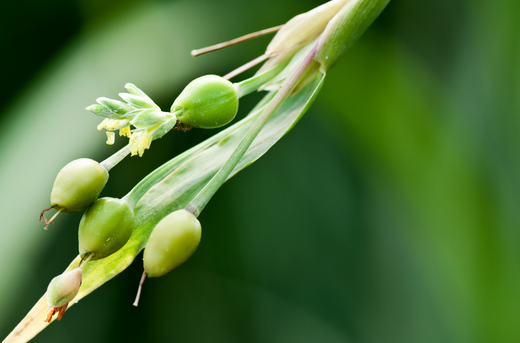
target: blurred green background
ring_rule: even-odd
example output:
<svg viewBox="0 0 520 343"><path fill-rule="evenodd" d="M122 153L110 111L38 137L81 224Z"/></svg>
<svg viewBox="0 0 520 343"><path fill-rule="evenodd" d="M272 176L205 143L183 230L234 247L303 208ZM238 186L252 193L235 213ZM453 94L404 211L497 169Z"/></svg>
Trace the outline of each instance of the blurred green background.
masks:
<svg viewBox="0 0 520 343"><path fill-rule="evenodd" d="M197 252L188 262L163 278L147 280L139 309L131 306L142 270L141 257L127 270L69 310L62 321L54 323L35 338L34 342L409 342L520 342L520 47L520 2L515 0L477 1L449 0L392 0L382 15L335 68L330 71L317 102L292 131L256 163L225 184L202 214L203 240ZM263 53L270 36L194 59L188 51L283 23L323 2L306 0L221 0L103 1L97 0L4 2L0 33L2 70L0 128L0 304L0 337L6 337L44 292L50 279L61 272L77 254L77 225L81 215L61 215L47 233L37 223L39 212L46 207L54 176L69 161L82 156L102 160L122 146L122 139L114 146L105 146L105 135L94 128L101 120L83 109L100 96L116 98L126 82L135 83L166 109L189 80L207 73L224 74ZM155 143L143 158L131 157L113 169L104 195L123 196L145 175L178 153L214 134L211 130L195 130L187 134L174 131ZM254 94L240 103L242 117L262 95Z"/></svg>

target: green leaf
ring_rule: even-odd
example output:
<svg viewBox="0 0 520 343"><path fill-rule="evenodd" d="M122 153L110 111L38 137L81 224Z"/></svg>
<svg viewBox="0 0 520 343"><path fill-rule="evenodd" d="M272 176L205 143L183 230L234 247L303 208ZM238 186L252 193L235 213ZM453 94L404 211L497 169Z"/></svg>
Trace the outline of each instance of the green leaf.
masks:
<svg viewBox="0 0 520 343"><path fill-rule="evenodd" d="M123 102L103 97L101 97L95 100L101 105L105 107L109 110L114 113L114 119L119 119L123 118L121 116L125 114L134 110L135 110L135 108Z"/></svg>
<svg viewBox="0 0 520 343"><path fill-rule="evenodd" d="M151 108L159 110L161 109L148 97L145 97L127 93L119 93L119 96L128 103L133 106L137 108Z"/></svg>
<svg viewBox="0 0 520 343"><path fill-rule="evenodd" d="M130 121L132 125L139 129L152 127L162 122L166 117L166 113L160 111L156 109L140 109L128 113L128 115L134 115L133 119Z"/></svg>
<svg viewBox="0 0 520 343"><path fill-rule="evenodd" d="M274 97L274 92L270 92L250 115L236 124L171 160L144 179L126 196L130 201L135 203L135 227L131 237L127 244L117 252L101 260L90 262L85 266L82 286L74 302L69 304L70 307L127 268L144 247L153 228L164 216L187 205L197 194L225 162L234 150L256 118L262 111L263 105ZM324 74L319 74L312 82L295 95L287 99L266 125L235 168L229 178L257 160L291 129L311 105L323 84ZM25 342L32 338L49 325L43 321L47 311L45 293L27 315L4 341L4 343ZM80 260L78 255L66 270L76 268Z"/></svg>
<svg viewBox="0 0 520 343"><path fill-rule="evenodd" d="M114 113L102 105L96 104L89 106L85 109L99 116L110 119L119 119L120 115Z"/></svg>
<svg viewBox="0 0 520 343"><path fill-rule="evenodd" d="M133 84L131 83L127 83L126 85L125 83L125 88L132 94L139 97L143 98L152 103L155 105L155 104L147 94Z"/></svg>

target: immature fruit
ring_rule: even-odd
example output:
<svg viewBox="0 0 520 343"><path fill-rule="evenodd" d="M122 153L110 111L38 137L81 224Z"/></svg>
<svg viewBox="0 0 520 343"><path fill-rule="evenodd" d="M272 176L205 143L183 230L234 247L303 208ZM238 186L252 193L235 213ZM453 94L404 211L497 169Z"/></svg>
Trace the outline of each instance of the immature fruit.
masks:
<svg viewBox="0 0 520 343"><path fill-rule="evenodd" d="M158 277L167 273L180 265L184 262L194 253L198 246L201 238L201 224L193 214L185 210L178 210L168 215L159 222L154 229L149 239L143 256L144 266L148 277Z"/></svg>
<svg viewBox="0 0 520 343"><path fill-rule="evenodd" d="M102 198L95 201L85 212L79 224L79 252L82 257L87 253L92 253L92 260L100 259L112 254L121 248L129 239L133 229L134 223L134 213L126 201L114 198Z"/></svg>
<svg viewBox="0 0 520 343"><path fill-rule="evenodd" d="M66 272L52 279L47 289L47 294L46 294L48 306L49 309L54 308L58 308L67 305L77 294L79 290L81 284L82 276L82 268L77 268L67 272Z"/></svg>
<svg viewBox="0 0 520 343"><path fill-rule="evenodd" d="M189 83L174 102L171 108L171 112L176 112L177 120L192 127L198 127L207 129L220 127L227 124L236 116L238 109L238 96L234 85L224 78L214 75L207 75L198 78Z"/></svg>
<svg viewBox="0 0 520 343"><path fill-rule="evenodd" d="M95 201L101 192L108 180L108 171L100 164L92 159L82 158L71 162L61 169L56 178L51 193L50 200L52 205L57 210L68 213L81 211Z"/></svg>

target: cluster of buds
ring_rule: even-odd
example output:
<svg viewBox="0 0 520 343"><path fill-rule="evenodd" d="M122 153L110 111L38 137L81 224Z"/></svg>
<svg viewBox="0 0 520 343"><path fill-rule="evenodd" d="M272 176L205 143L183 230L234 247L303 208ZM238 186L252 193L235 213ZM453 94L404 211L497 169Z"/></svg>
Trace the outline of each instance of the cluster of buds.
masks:
<svg viewBox="0 0 520 343"><path fill-rule="evenodd" d="M119 135L128 137L130 140L130 150L132 155L137 155L142 156L145 149L149 149L150 145L153 140L161 137L175 126L177 122L177 118L175 113L164 112L141 90L132 84L128 83L125 86L129 93L120 93L119 95L124 101L115 100L102 97L96 100L98 104L92 105L86 108L91 112L97 115L105 118L98 126L98 130L107 129L107 144L112 145L115 140L115 131L119 131Z"/></svg>

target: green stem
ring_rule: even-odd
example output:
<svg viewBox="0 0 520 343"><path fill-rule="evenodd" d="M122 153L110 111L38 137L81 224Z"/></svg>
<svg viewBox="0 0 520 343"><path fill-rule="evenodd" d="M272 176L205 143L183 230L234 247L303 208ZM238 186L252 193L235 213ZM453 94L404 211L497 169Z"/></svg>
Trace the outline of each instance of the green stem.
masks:
<svg viewBox="0 0 520 343"><path fill-rule="evenodd" d="M208 183L185 208L197 217L202 211L209 201L227 179L254 140L268 121L293 91L301 77L313 61L316 51L315 46L295 71L286 81L270 103L266 107L258 119L253 124L239 144L231 156Z"/></svg>
<svg viewBox="0 0 520 343"><path fill-rule="evenodd" d="M122 160L130 153L130 145L127 145L114 154L108 158L101 162L101 165L107 169L107 171L109 171Z"/></svg>
<svg viewBox="0 0 520 343"><path fill-rule="evenodd" d="M289 59L286 60L286 61L279 64L274 67L263 73L250 78L238 83L235 83L234 85L237 91L238 98L240 98L255 91L278 75L288 63Z"/></svg>

